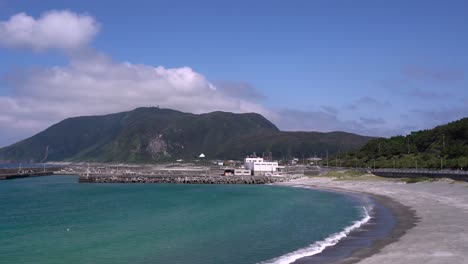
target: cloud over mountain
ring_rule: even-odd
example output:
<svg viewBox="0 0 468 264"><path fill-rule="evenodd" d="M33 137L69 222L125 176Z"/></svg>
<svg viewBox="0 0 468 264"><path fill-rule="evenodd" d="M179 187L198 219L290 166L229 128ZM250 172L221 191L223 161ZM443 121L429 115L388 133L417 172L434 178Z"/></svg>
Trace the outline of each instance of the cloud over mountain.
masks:
<svg viewBox="0 0 468 264"><path fill-rule="evenodd" d="M197 113L221 110L235 112L257 112L269 117L269 111L260 105L242 98L229 96L219 90L202 75L187 67L175 68L155 67L146 65L127 63L117 63L103 56L96 56L83 60L71 61L69 65L14 72L15 77L8 80L10 86L14 88L14 93L9 96L0 96L0 123L7 122L9 127L16 128L27 128L36 130L44 128L52 123L71 116L103 114L127 110L143 106L158 106ZM12 122L12 120L23 120L20 122Z"/></svg>

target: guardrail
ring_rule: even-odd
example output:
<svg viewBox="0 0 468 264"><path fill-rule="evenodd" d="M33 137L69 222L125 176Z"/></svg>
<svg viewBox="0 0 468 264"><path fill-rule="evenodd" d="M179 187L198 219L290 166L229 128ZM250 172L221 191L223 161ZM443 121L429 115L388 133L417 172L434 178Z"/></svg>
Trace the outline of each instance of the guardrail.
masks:
<svg viewBox="0 0 468 264"><path fill-rule="evenodd" d="M371 172L385 172L404 173L418 173L437 174L441 174L460 175L460 174L464 175L468 175L468 171L462 170L435 170L423 169L425 170L417 169L370 169Z"/></svg>
<svg viewBox="0 0 468 264"><path fill-rule="evenodd" d="M418 173L439 174L453 174L455 175L464 174L468 175L468 170L452 170L446 169L442 170L432 169L404 169L382 168L377 169L367 168L360 168L338 167L319 167L323 170L346 170L361 171L380 172L384 172L405 173Z"/></svg>
<svg viewBox="0 0 468 264"><path fill-rule="evenodd" d="M468 181L468 171L464 170L442 170L420 169L400 169L386 168L382 169L360 168L331 167L321 167L322 171L337 170L347 170L368 172L372 173L378 176L390 178L415 178L419 177L438 178L449 178L454 180L463 181Z"/></svg>

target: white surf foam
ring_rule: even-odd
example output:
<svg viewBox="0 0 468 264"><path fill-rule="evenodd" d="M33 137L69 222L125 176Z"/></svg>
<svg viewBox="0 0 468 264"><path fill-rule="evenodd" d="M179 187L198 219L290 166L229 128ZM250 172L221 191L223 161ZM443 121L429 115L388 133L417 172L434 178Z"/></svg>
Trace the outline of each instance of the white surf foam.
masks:
<svg viewBox="0 0 468 264"><path fill-rule="evenodd" d="M371 219L367 208L363 206L363 214L364 216L361 220L353 222L353 224L347 227L342 231L331 235L324 240L316 242L304 248L299 249L295 251L273 259L266 261L261 262L258 264L288 264L293 262L301 258L315 255L323 251L327 247L335 245L343 238L348 236L350 232L360 227Z"/></svg>
<svg viewBox="0 0 468 264"><path fill-rule="evenodd" d="M297 188L304 188L304 186L302 185L292 185L292 187Z"/></svg>

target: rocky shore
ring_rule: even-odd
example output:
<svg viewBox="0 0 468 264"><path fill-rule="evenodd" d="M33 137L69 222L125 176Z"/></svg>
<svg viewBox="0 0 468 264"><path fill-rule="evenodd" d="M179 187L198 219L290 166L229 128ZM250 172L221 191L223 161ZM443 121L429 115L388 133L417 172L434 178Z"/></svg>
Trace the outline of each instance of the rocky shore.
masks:
<svg viewBox="0 0 468 264"><path fill-rule="evenodd" d="M80 176L79 182L86 183L161 183L184 184L267 184L290 181L290 180L302 177L304 175L265 176L205 176L201 175L193 176L172 176L150 175L140 175L136 176L120 175L91 175L87 176Z"/></svg>

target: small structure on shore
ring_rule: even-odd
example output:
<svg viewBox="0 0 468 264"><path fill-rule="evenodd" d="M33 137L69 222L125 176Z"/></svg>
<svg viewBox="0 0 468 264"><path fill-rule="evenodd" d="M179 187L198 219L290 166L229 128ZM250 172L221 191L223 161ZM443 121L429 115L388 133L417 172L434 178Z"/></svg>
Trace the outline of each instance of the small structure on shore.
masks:
<svg viewBox="0 0 468 264"><path fill-rule="evenodd" d="M251 170L244 169L240 169L229 168L225 169L224 168L223 176L250 176L252 174Z"/></svg>
<svg viewBox="0 0 468 264"><path fill-rule="evenodd" d="M309 161L309 164L314 165L318 165L319 163L322 159L317 157L314 157L306 159Z"/></svg>
<svg viewBox="0 0 468 264"><path fill-rule="evenodd" d="M278 170L278 162L274 161L266 161L265 162L263 158L255 157L254 158L246 157L244 163L244 169L252 171L253 176L254 175L263 175L266 173L276 173Z"/></svg>

